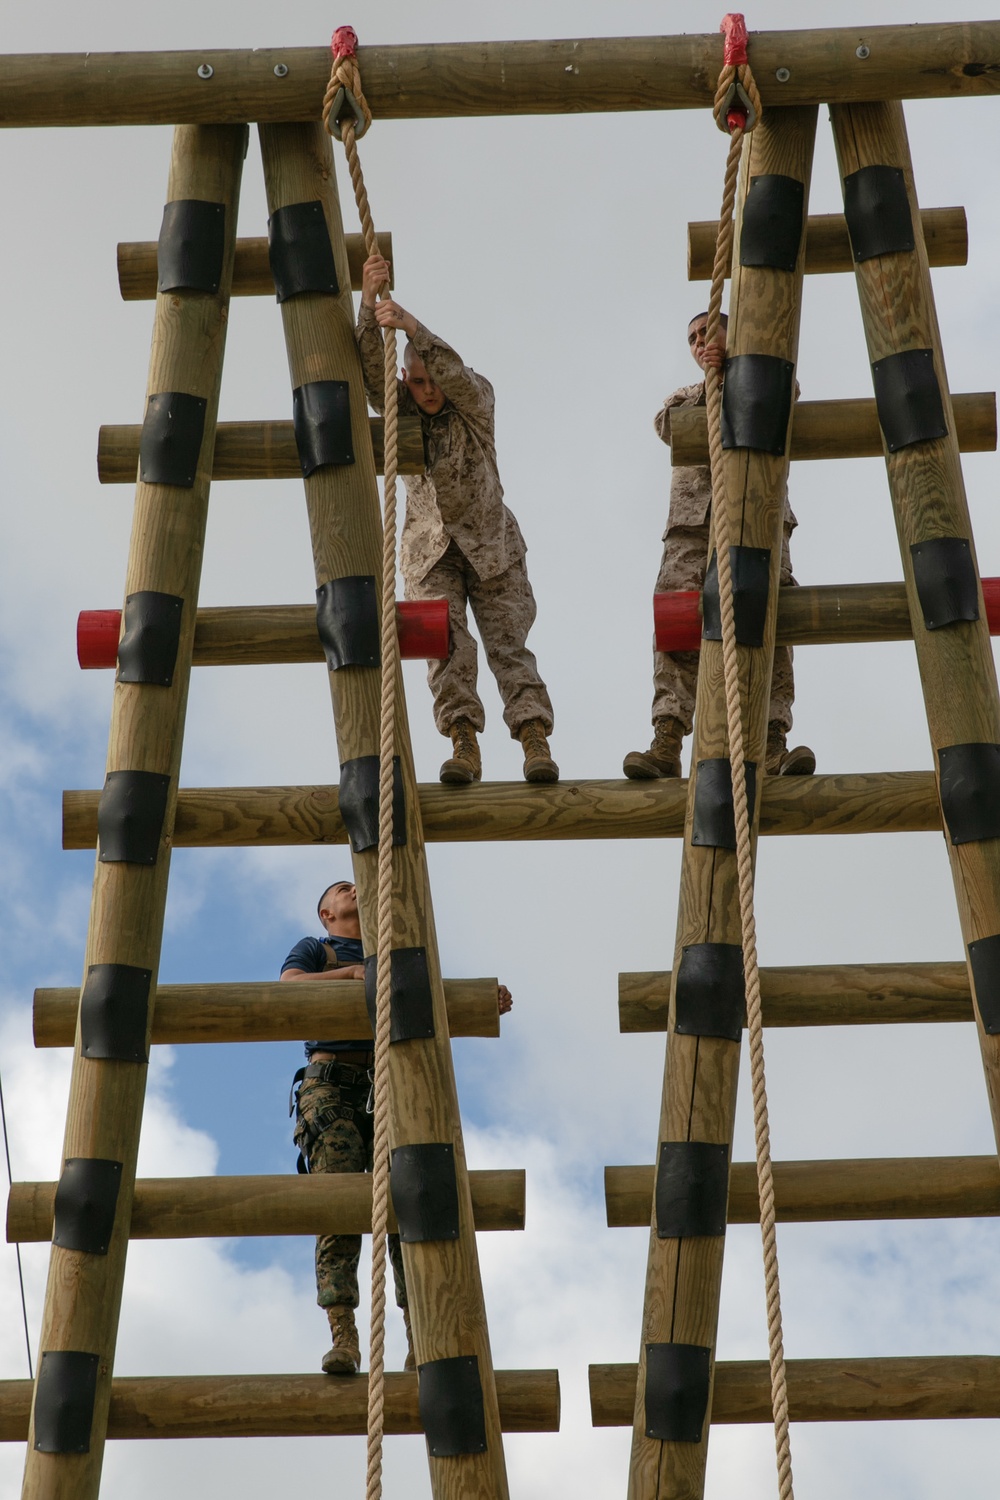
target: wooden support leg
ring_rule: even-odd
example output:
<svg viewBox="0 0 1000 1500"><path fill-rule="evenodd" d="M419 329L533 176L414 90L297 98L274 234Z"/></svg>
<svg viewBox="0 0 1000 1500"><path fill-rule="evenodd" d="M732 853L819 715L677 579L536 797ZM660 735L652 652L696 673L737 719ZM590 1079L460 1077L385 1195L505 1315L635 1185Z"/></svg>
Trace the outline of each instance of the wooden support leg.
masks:
<svg viewBox="0 0 1000 1500"><path fill-rule="evenodd" d="M84 1054L78 1027L63 1155L85 1174L101 1184L111 1220L106 1242L58 1223L51 1256L23 1491L24 1500L91 1500L99 1489L126 1254L167 883L232 271L238 198L246 135L245 126L184 126L175 132L167 201L196 200L219 206L224 228L221 278L217 292L177 290L157 296L147 394L178 393L204 401L204 425L190 483L138 483L125 596L147 591L179 599L179 641L170 680L118 681L115 687L107 764L112 792L104 791L108 822L123 832L144 804L154 812L149 850L115 850L103 835L95 875L86 957L85 986L94 966L120 966L115 979L129 1009L144 1021L124 1044L114 1024L115 1004L104 1004L106 1025ZM58 1414L67 1401L78 1408L78 1430L67 1436ZM134 800L130 812L127 798L113 802L123 786Z"/></svg>
<svg viewBox="0 0 1000 1500"><path fill-rule="evenodd" d="M451 1144L454 1152L460 1230L458 1238L403 1244L404 1262L418 1365L473 1356L478 1364L486 1437L485 1451L429 1458L432 1490L437 1500L503 1500L508 1494L498 1408L475 1240L474 1225L427 872L419 803L401 681L397 682L397 741L406 805L406 844L396 850L392 946L425 949L433 1002L434 1036L397 1042L390 1050L390 1135L392 1146L433 1143ZM281 304L292 384L334 379L348 382L356 463L318 468L305 482L318 586L343 576L381 576L381 526L359 359L354 339L347 259L329 135L318 125L261 126L260 134L270 214L290 203L322 202L343 290L340 295L303 294ZM379 753L379 668L352 667L329 673L340 763ZM353 856L366 949L375 950L377 851L375 846Z"/></svg>
<svg viewBox="0 0 1000 1500"><path fill-rule="evenodd" d="M647 1274L628 1494L632 1500L692 1500L703 1493L711 1404L711 1383L724 1247L724 1209L720 1233L694 1230L662 1238L654 1206ZM693 763L698 769L689 788L674 972L688 944L741 944L736 850L693 843L695 789L704 772L699 762L726 758L728 751L721 643L704 641L699 672ZM737 545L770 549L770 576L762 647L739 646L747 760L757 764L757 786L762 784L775 631L789 431L781 456L751 448L725 452L730 534ZM677 1148L676 1159L693 1160L689 1146L723 1147L726 1172L735 1110L740 1042L674 1031L672 995L658 1141ZM763 354L794 363L797 355L805 218L794 271L740 266L737 238L730 310L728 355ZM775 173L802 183L802 202L807 204L816 117L816 109L770 109L745 145L737 233L741 234L742 210L750 177ZM647 1408L648 1350L654 1360L707 1361L707 1371L694 1399L705 1404L703 1419L682 1435L664 1436Z"/></svg>
<svg viewBox="0 0 1000 1500"><path fill-rule="evenodd" d="M891 434L884 433L886 462L940 797L943 770L956 752L975 805L969 827L957 829L955 803L942 809L963 936L967 945L990 940L1000 950L1000 827L989 827L988 809L997 807L1000 780L989 758L1000 758L1000 699L966 498L952 410L901 104L885 103L833 107L832 122L842 179L877 168L895 169L902 181L901 205L911 215L912 245L857 261L856 276L869 354L879 392L879 372L913 350L927 371L926 389L936 384L945 433L931 436L932 422L890 451ZM914 549L935 568L933 549L944 538L965 547L967 582L979 618L928 618L927 576L918 588ZM977 979L976 949L970 956L970 976L995 1136L1000 1145L1000 1035L986 1032L982 1014L985 1007L992 1024L1000 1024L1000 966L983 962ZM880 410L884 430L889 418Z"/></svg>

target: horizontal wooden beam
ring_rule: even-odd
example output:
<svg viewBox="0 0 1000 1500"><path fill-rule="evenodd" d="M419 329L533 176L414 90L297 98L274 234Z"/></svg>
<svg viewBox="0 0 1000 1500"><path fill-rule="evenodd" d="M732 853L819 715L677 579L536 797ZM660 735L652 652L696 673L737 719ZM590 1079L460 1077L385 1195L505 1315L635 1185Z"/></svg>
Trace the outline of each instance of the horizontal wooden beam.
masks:
<svg viewBox="0 0 1000 1500"><path fill-rule="evenodd" d="M365 1039L372 1035L362 980L329 981L276 981L217 984L160 985L156 992L151 1042L161 1044L285 1041L332 1035L345 1039ZM444 980L450 1036L499 1036L498 982L494 978ZM41 988L34 991L33 1024L35 1047L66 1047L74 1044L79 998L78 988Z"/></svg>
<svg viewBox="0 0 1000 1500"><path fill-rule="evenodd" d="M777 622L777 641L789 645L846 644L913 639L913 632L904 582L845 585L820 585L784 588L779 591ZM653 595L654 631L657 649L666 652L701 650L703 620L701 591L687 590ZM1000 634L1000 578L981 578L986 617L991 634Z"/></svg>
<svg viewBox="0 0 1000 1500"><path fill-rule="evenodd" d="M419 786L424 836L432 842L469 842L682 837L687 793L686 778L651 781L568 781L549 786L513 783L479 783L460 791L432 783ZM935 831L942 827L934 777L930 771L764 778L760 830L767 835ZM185 847L229 847L346 844L337 786L185 789L178 793L174 843ZM71 790L63 793L63 847L70 850L96 846L99 791Z"/></svg>
<svg viewBox="0 0 1000 1500"><path fill-rule="evenodd" d="M154 299L157 293L157 241L141 241L137 242L120 242L117 247L117 265L121 299L129 301ZM267 237L237 239L236 244L232 291L233 296L276 295L270 267ZM361 234L345 234L352 289L359 290L362 284L362 267L366 257L364 239ZM391 263L393 257L391 233L379 230L379 242L382 252Z"/></svg>
<svg viewBox="0 0 1000 1500"><path fill-rule="evenodd" d="M130 1231L132 1239L164 1239L333 1234L366 1234L371 1232L372 1177L366 1173L166 1178L137 1179ZM525 1224L525 1174L523 1170L469 1171L476 1231L521 1230ZM29 1243L52 1239L56 1182L21 1182L12 1184L8 1200L6 1235L9 1242ZM396 1231L395 1215L390 1203L389 1228Z"/></svg>
<svg viewBox="0 0 1000 1500"><path fill-rule="evenodd" d="M792 460L820 460L882 456L883 446L874 398L850 399L796 403L792 432L790 456ZM996 393L989 392L952 395L956 432L961 452L995 451L997 444ZM676 466L708 465L709 460L706 407L675 408L670 414L671 463ZM225 425L220 424L220 438Z"/></svg>
<svg viewBox="0 0 1000 1500"><path fill-rule="evenodd" d="M114 1378L112 1385L107 1437L119 1440L191 1438L323 1436L364 1434L367 1429L368 1375L336 1380L323 1375L230 1375ZM558 1370L495 1371L501 1427L506 1432L550 1432L559 1430L560 1400ZM385 1432L393 1434L420 1434L417 1374L385 1373ZM26 1380L0 1381L0 1442L26 1441L33 1382Z"/></svg>
<svg viewBox="0 0 1000 1500"><path fill-rule="evenodd" d="M976 1157L948 1157L774 1162L775 1208L779 1223L978 1217L1000 1216L1000 1167L996 1155ZM608 1227L650 1226L655 1168L651 1165L605 1167L605 1196ZM728 1210L728 1223L757 1223L760 1217L755 1163L737 1161L731 1165Z"/></svg>
<svg viewBox="0 0 1000 1500"><path fill-rule="evenodd" d="M765 967L760 970L763 1020L768 1027L966 1022L974 1020L967 967L961 962L936 963ZM662 1032L667 1029L671 971L619 973L619 1028L622 1033Z"/></svg>
<svg viewBox="0 0 1000 1500"><path fill-rule="evenodd" d="M845 218L842 214L809 215L807 222L804 269L807 275L854 271L854 260ZM921 219L929 263L932 267L966 265L968 258L968 231L966 213L963 206L921 210ZM692 281L711 280L718 232L718 221L695 221L688 224L688 279ZM731 270L731 253L726 273Z"/></svg>
<svg viewBox="0 0 1000 1500"><path fill-rule="evenodd" d="M843 1359L794 1359L786 1362L790 1420L804 1422L989 1418L1000 1417L1000 1356L940 1356L926 1357ZM752 1424L773 1422L769 1367L765 1361L725 1362L715 1365L711 1421L715 1424ZM590 1365L591 1418L594 1426L631 1426L635 1415L636 1365Z"/></svg>
<svg viewBox="0 0 1000 1500"><path fill-rule="evenodd" d="M722 64L722 38L712 35L479 42L360 47L359 62L366 95L376 120L389 119L710 108ZM1 58L0 124L7 126L100 125L317 121L331 65L327 46L312 48L130 53L10 54ZM995 94L1000 70L1000 22L973 22L751 33L749 58L769 106Z"/></svg>
<svg viewBox="0 0 1000 1500"><path fill-rule="evenodd" d="M213 480L301 479L302 471L292 422L283 420L218 423L212 473ZM138 465L141 429L139 425L106 424L100 427L97 459L99 483L107 484L135 484ZM401 417L399 423L399 473L423 473L424 461L421 429L419 419ZM381 417L369 417L369 427L377 473L384 472L384 423Z"/></svg>

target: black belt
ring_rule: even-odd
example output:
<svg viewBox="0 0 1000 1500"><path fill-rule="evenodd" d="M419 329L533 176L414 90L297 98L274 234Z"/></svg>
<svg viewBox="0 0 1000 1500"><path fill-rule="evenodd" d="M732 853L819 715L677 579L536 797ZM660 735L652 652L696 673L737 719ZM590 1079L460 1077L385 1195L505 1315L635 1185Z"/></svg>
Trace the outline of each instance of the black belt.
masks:
<svg viewBox="0 0 1000 1500"><path fill-rule="evenodd" d="M317 1080L332 1083L360 1081L367 1078L369 1070L373 1064L373 1053L358 1053L359 1063L355 1065L336 1062L324 1062L310 1063L301 1070L301 1079L306 1080Z"/></svg>

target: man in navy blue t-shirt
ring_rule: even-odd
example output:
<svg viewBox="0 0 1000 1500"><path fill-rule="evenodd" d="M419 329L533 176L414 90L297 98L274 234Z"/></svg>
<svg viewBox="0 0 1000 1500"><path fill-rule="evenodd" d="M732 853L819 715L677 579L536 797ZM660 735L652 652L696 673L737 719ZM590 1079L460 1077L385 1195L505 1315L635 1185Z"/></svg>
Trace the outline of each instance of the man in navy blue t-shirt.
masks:
<svg viewBox="0 0 1000 1500"><path fill-rule="evenodd" d="M374 1044L370 1037L306 1041L307 1064L296 1098L295 1139L310 1172L360 1172L372 1169L373 1117L368 1111ZM364 978L363 953L356 889L351 881L338 881L326 889L318 902L318 916L327 934L325 938L305 937L294 946L281 967L282 981L338 981ZM325 1374L353 1375L360 1369L360 1346L353 1312L359 1302L357 1272L361 1246L361 1235L320 1235L316 1243L317 1302L327 1312L334 1344L321 1362ZM405 1369L415 1369L401 1253L397 1234L387 1236L397 1302L403 1312L408 1346Z"/></svg>

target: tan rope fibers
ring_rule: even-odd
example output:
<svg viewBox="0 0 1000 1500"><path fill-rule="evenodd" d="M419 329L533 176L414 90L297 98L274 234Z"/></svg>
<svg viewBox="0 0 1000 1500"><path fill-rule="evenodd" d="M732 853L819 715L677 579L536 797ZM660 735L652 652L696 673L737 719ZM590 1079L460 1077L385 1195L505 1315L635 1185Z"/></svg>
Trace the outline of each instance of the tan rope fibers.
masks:
<svg viewBox="0 0 1000 1500"><path fill-rule="evenodd" d="M736 830L739 893L751 1067L760 1217L763 1248L772 1398L780 1500L793 1500L786 1373L783 1346L773 1181L763 1045L760 984L753 896L753 861L747 792L743 723L736 638L721 431L722 373L709 366L705 373L712 488L713 532L717 558L728 734ZM734 204L744 128L738 125L731 133L705 337L707 346L715 340L719 327L723 289L732 250ZM762 109L749 66L724 68L715 102L715 116L721 128L726 129L724 103L738 74L759 120Z"/></svg>
<svg viewBox="0 0 1000 1500"><path fill-rule="evenodd" d="M385 326L384 475L383 558L381 609L381 705L379 758L379 828L378 832L376 1014L375 1030L371 1304L366 1489L367 1500L380 1500L382 1489L382 1445L384 1425L384 1358L386 1251L389 1188L388 1075L392 917L393 829L393 772L396 690L399 659L395 604L396 568L396 500L398 412L396 329ZM348 115L339 121L368 257L379 251L357 149L355 119ZM361 88L360 73L354 55L336 55L323 105L323 123L331 130L330 113L340 88L348 89L369 123L371 114ZM387 282L378 292L383 299L390 294Z"/></svg>

